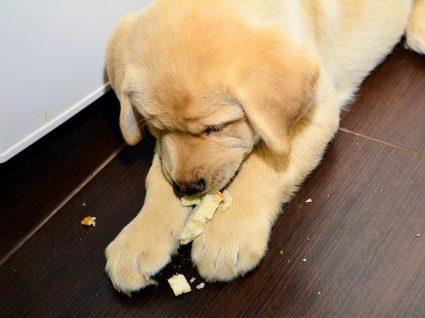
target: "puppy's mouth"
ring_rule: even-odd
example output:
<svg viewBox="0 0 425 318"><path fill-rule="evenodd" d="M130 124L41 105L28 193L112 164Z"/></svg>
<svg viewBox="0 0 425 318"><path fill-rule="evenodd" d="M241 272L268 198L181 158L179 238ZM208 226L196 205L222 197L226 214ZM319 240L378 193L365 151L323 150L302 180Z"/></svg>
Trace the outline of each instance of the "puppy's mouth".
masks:
<svg viewBox="0 0 425 318"><path fill-rule="evenodd" d="M225 185L220 187L212 186L208 186L208 183L205 182L203 188L202 186L202 190L199 189L199 190L195 188L191 189L186 188L186 185L178 184L177 182L173 181L169 181L169 182L173 188L175 195L179 198L186 196L198 196L200 197L208 193L212 193L217 192L217 191L222 192L229 188L229 187L232 183L236 177L240 169L240 165L238 168L231 178L224 184Z"/></svg>

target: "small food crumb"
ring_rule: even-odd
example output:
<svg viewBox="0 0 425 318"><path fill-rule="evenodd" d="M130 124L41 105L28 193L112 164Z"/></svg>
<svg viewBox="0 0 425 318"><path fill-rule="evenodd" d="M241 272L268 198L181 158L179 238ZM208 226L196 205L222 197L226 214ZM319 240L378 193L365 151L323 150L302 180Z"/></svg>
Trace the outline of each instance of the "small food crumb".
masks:
<svg viewBox="0 0 425 318"><path fill-rule="evenodd" d="M321 295L321 293L322 292L318 291L318 295Z"/></svg>
<svg viewBox="0 0 425 318"><path fill-rule="evenodd" d="M305 258L303 258L302 262L306 262L308 260Z"/></svg>
<svg viewBox="0 0 425 318"><path fill-rule="evenodd" d="M193 283L196 279L197 278L193 277L190 279L190 283Z"/></svg>
<svg viewBox="0 0 425 318"><path fill-rule="evenodd" d="M198 289L203 289L205 287L205 283L203 282L202 282L196 286L197 289L200 290Z"/></svg>
<svg viewBox="0 0 425 318"><path fill-rule="evenodd" d="M184 293L188 293L191 292L191 288L184 275L182 274L177 274L168 279L168 283L169 283L172 289L175 296L178 296Z"/></svg>
<svg viewBox="0 0 425 318"><path fill-rule="evenodd" d="M88 216L84 218L81 222L81 224L82 224L86 226L91 226L95 227L96 223L95 220L96 222L96 217Z"/></svg>
<svg viewBox="0 0 425 318"><path fill-rule="evenodd" d="M84 203L83 201L82 206L84 206L85 208L86 204L85 201Z"/></svg>
<svg viewBox="0 0 425 318"><path fill-rule="evenodd" d="M305 203L311 203L312 201L312 199L310 198L306 200Z"/></svg>
<svg viewBox="0 0 425 318"><path fill-rule="evenodd" d="M284 253L284 251L282 250L280 250L280 255L283 255Z"/></svg>
<svg viewBox="0 0 425 318"><path fill-rule="evenodd" d="M416 233L416 237L420 237L422 235L418 233L417 235Z"/></svg>

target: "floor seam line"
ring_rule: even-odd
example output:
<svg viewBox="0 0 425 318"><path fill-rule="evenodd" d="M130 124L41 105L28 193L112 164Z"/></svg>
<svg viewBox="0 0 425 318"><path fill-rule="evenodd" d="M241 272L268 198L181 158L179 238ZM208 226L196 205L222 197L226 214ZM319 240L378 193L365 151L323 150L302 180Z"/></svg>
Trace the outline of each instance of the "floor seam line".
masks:
<svg viewBox="0 0 425 318"><path fill-rule="evenodd" d="M346 133L375 142L384 145L391 147L395 149L415 155L425 158L425 153L422 152L417 150L390 143L390 142L375 138L355 132L341 127L340 126L339 131Z"/></svg>
<svg viewBox="0 0 425 318"><path fill-rule="evenodd" d="M113 152L94 170L81 182L75 187L71 193L67 196L41 221L34 227L0 259L0 267L12 256L32 237L55 215L91 181L120 153L125 146L125 144L122 144Z"/></svg>

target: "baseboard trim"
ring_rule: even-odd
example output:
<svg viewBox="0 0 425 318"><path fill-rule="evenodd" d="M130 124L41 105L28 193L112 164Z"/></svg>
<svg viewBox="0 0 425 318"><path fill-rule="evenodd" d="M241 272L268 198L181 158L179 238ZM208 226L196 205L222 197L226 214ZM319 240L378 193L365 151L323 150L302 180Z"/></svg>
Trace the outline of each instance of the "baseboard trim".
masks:
<svg viewBox="0 0 425 318"><path fill-rule="evenodd" d="M0 163L4 163L11 158L38 140L69 119L103 95L111 88L109 82L98 88L57 116L49 121L44 125L19 141L2 153L0 155Z"/></svg>

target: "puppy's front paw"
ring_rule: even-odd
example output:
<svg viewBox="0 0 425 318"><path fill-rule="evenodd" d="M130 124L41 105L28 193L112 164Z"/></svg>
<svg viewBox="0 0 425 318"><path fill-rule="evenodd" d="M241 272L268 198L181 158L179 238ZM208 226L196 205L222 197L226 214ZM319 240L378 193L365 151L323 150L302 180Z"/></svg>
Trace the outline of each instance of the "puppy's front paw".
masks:
<svg viewBox="0 0 425 318"><path fill-rule="evenodd" d="M256 221L237 220L237 213L231 210L220 212L206 227L205 232L193 242L192 249L192 261L196 266L201 276L206 280L211 282L218 281L228 281L244 274L256 267L266 252L268 239L270 230L266 220L254 220Z"/></svg>
<svg viewBox="0 0 425 318"><path fill-rule="evenodd" d="M160 271L171 259L171 254L176 250L177 242L172 238L171 233L164 233L148 231L135 227L130 224L109 244L105 251L107 261L105 269L109 276L115 289L130 296L131 292L139 290L145 287L156 283L151 277Z"/></svg>

